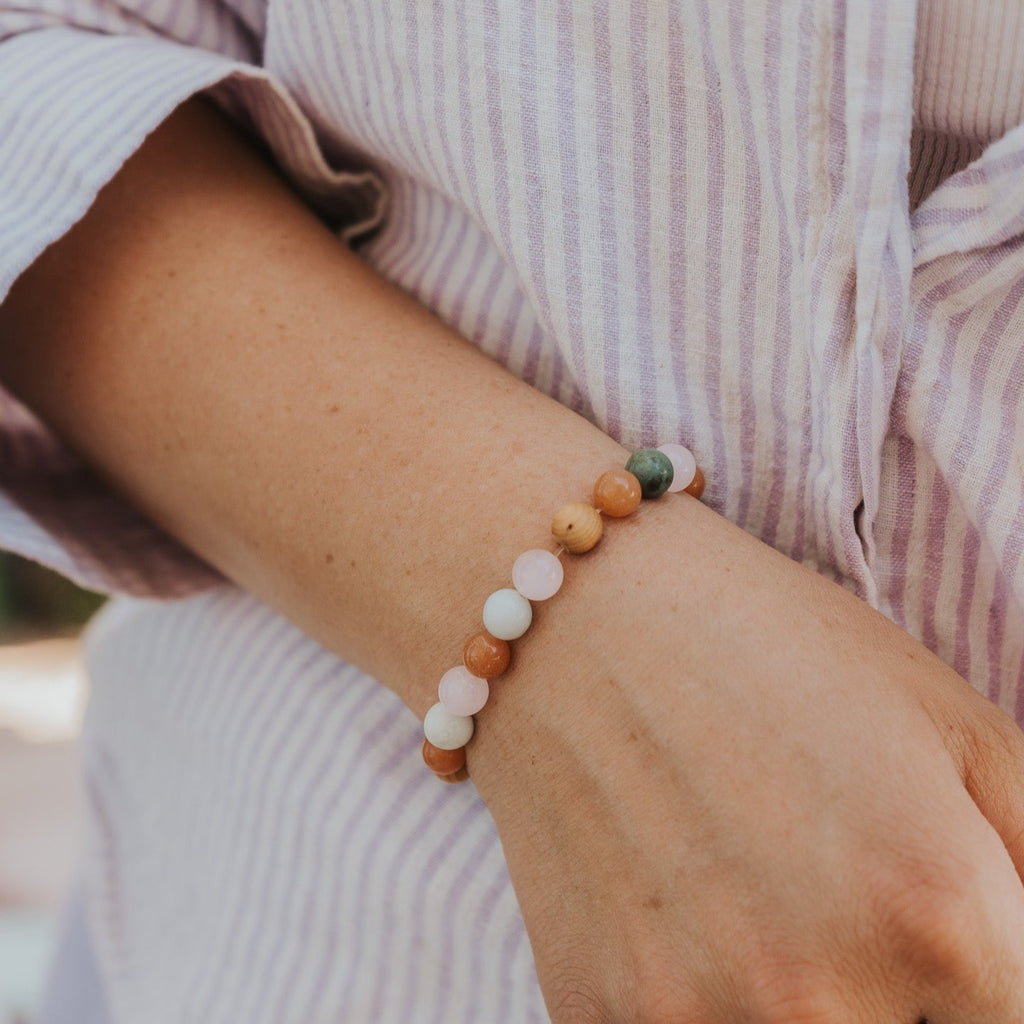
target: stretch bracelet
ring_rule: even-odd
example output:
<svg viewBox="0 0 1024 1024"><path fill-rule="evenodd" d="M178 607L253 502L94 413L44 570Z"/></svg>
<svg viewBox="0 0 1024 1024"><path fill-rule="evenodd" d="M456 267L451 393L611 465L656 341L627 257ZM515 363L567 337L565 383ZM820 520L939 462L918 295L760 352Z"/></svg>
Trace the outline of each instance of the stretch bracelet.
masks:
<svg viewBox="0 0 1024 1024"><path fill-rule="evenodd" d="M562 550L581 555L596 546L603 534L603 516L623 518L633 513L643 499L655 499L667 492L685 492L699 499L704 491L705 479L691 452L680 444L667 444L654 449L641 449L631 455L624 468L607 471L595 481L591 503L579 502L565 505L556 512L550 530L559 548L557 553L542 549L531 549L518 556L512 568L512 587L496 590L485 602L482 615L484 629L468 637L463 649L463 663L444 672L438 688L439 701L424 716L423 762L444 782L458 782L466 778L466 747L475 731L474 716L484 707L489 695L489 681L505 673L512 657L509 642L523 636L531 625L533 613L531 602L547 600L561 588L564 572L558 555Z"/></svg>

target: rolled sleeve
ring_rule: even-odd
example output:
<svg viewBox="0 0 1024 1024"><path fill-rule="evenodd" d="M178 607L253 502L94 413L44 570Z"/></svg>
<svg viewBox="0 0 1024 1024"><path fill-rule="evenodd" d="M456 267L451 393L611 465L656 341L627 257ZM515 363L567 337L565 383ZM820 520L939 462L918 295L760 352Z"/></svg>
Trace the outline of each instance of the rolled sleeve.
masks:
<svg viewBox="0 0 1024 1024"><path fill-rule="evenodd" d="M36 257L83 217L99 192L151 132L184 100L203 91L264 145L299 193L346 238L375 227L382 215L383 190L375 171L354 161L339 169L325 158L309 120L285 88L259 65L262 23L260 6L244 12L209 0L147 7L146 16L110 4L81 4L72 26L44 4L33 10L7 8L0 4L0 301ZM24 407L0 389L0 545L52 566L90 589L170 598L218 584L219 576L118 498Z"/></svg>

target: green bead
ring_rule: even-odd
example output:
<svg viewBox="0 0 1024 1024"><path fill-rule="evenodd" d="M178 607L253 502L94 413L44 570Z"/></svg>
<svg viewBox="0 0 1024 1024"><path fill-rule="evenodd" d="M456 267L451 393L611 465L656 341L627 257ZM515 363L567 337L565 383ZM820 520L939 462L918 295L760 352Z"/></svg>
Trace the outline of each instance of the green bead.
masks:
<svg viewBox="0 0 1024 1024"><path fill-rule="evenodd" d="M642 449L633 453L628 460L625 468L640 481L643 499L653 499L659 497L668 489L673 479L673 466L667 455L657 449Z"/></svg>

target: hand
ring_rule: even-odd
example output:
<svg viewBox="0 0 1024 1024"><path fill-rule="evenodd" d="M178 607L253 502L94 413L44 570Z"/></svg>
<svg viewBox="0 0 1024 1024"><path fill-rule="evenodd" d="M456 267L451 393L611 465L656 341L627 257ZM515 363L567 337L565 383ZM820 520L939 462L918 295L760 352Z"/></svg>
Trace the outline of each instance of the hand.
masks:
<svg viewBox="0 0 1024 1024"><path fill-rule="evenodd" d="M1024 892L1014 866L1024 866L1024 742L1015 724L921 646L847 592L790 562L686 499L663 499L635 523L612 524L599 551L569 566L568 586L540 615L479 723L469 766L497 821L554 1023L643 1021L688 1024L917 1024L1024 1021ZM685 546L687 563L672 557Z"/></svg>

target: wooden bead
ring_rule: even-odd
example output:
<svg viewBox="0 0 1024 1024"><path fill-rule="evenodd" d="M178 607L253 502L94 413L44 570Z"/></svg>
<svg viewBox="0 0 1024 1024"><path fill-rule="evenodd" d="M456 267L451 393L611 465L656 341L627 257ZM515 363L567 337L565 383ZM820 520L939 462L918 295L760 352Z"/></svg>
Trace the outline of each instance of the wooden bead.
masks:
<svg viewBox="0 0 1024 1024"><path fill-rule="evenodd" d="M463 654L465 667L472 675L486 679L491 679L504 673L508 667L511 655L511 649L508 642L494 637L486 631L481 631L469 637L464 646Z"/></svg>
<svg viewBox="0 0 1024 1024"><path fill-rule="evenodd" d="M700 500L705 488L705 478L703 473L699 466L696 469L693 481L684 489L684 493L689 494Z"/></svg>
<svg viewBox="0 0 1024 1024"><path fill-rule="evenodd" d="M570 552L578 554L591 550L600 541L603 531L603 523L599 512L590 505L582 502L567 505L558 510L552 522L551 531L555 540Z"/></svg>
<svg viewBox="0 0 1024 1024"><path fill-rule="evenodd" d="M616 518L628 516L638 507L642 499L642 492L639 480L630 472L624 469L615 469L603 473L595 483L593 491L593 504L600 512Z"/></svg>
<svg viewBox="0 0 1024 1024"><path fill-rule="evenodd" d="M461 747L451 750L445 750L437 747L425 739L421 750L423 759L428 768L439 776L450 776L460 771L466 763L466 747Z"/></svg>

